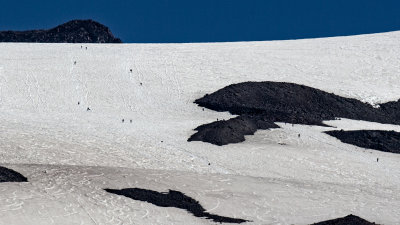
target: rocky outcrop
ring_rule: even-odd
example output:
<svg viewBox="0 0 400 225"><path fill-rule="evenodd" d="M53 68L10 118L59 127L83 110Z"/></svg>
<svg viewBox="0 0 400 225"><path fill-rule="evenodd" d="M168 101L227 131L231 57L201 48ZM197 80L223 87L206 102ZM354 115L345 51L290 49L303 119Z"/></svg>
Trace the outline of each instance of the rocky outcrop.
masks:
<svg viewBox="0 0 400 225"><path fill-rule="evenodd" d="M104 190L110 193L120 195L136 200L150 203L160 207L173 207L185 210L191 214L196 217L209 219L215 222L224 223L244 223L249 221L242 219L236 218L232 218L209 213L202 207L198 201L186 195L181 192L173 190L169 190L167 193L163 192L159 192L151 190L136 188L127 188L122 190L114 189L106 189Z"/></svg>
<svg viewBox="0 0 400 225"><path fill-rule="evenodd" d="M342 130L338 131L330 131L324 132L334 137L345 143L354 145L363 148L373 149L381 151L395 153L400 154L400 133L395 131L373 130L365 130L345 131Z"/></svg>
<svg viewBox="0 0 400 225"><path fill-rule="evenodd" d="M109 28L99 23L92 20L73 20L48 30L40 30L18 31L4 31L0 32L0 42L23 42L46 43L123 43L119 38L114 37Z"/></svg>
<svg viewBox="0 0 400 225"><path fill-rule="evenodd" d="M26 182L28 181L26 177L25 177L21 174L11 169L5 167L1 167L0 165L0 183L5 182Z"/></svg>
<svg viewBox="0 0 400 225"><path fill-rule="evenodd" d="M321 222L312 224L313 225L378 225L378 224L365 220L357 216L351 214L345 217L335 219Z"/></svg>
<svg viewBox="0 0 400 225"><path fill-rule="evenodd" d="M380 108L375 108L368 104L355 99L347 98L343 97L314 88L292 83L280 82L246 82L230 85L196 100L195 103L202 107L217 111L227 111L239 117L226 121L220 121L200 126L195 129L197 132L190 137L187 141L202 141L218 145L222 145L241 142L245 140L244 135L254 134L257 129L266 129L279 127L273 122L283 122L287 123L326 126L323 122L325 120L333 120L337 118L344 118L391 124L400 124L400 114L398 110L400 107L400 103L394 102L382 104Z"/></svg>

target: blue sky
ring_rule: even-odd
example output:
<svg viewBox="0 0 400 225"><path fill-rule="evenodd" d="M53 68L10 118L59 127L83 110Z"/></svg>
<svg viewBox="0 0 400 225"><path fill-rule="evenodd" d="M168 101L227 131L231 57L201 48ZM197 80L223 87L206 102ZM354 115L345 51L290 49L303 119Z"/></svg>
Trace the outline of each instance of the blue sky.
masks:
<svg viewBox="0 0 400 225"><path fill-rule="evenodd" d="M1 0L0 15L0 30L22 30L44 28L50 28L73 19L94 19L110 27L113 33L125 42L147 43L152 42L196 42L241 41L276 40L323 37L372 33L400 30L400 0L394 0L270 0L200 0L196 1L188 0L143 0L139 1L115 0L80 0L41 0L37 1L27 0L17 0L11 1Z"/></svg>

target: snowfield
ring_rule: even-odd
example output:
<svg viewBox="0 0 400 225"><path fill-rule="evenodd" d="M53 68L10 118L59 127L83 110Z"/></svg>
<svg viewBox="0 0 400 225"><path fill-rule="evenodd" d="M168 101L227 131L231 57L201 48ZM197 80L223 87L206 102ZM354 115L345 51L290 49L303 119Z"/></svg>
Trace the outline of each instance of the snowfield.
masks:
<svg viewBox="0 0 400 225"><path fill-rule="evenodd" d="M301 84L373 104L400 99L400 31L378 34L317 39L259 42L184 44L83 44L52 44L0 43L0 165L17 171L28 178L29 183L0 183L0 224L205 224L216 224L210 220L195 217L183 210L175 208L164 208L105 192L103 189L142 188L158 191L178 190L199 201L203 207L214 214L251 220L248 224L308 224L353 214L380 224L393 225L400 224L400 155L361 148L343 143L322 131L341 129L346 130L369 129L400 130L399 126L344 119L325 122L337 128L279 123L280 129L258 131L243 143L218 146L201 142L186 142L197 126L234 116L198 107L193 101L230 84L248 81L283 81Z"/></svg>

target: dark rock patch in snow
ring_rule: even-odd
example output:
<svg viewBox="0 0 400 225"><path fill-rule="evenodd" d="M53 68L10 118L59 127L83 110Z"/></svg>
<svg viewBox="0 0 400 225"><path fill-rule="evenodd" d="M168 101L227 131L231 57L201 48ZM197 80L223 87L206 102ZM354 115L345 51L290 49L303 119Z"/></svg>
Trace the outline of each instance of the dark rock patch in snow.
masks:
<svg viewBox="0 0 400 225"><path fill-rule="evenodd" d="M122 41L118 38L114 37L109 28L99 23L92 20L73 20L68 22L51 29L47 30L40 30L18 31L0 31L0 42L29 42L52 43L121 43Z"/></svg>
<svg viewBox="0 0 400 225"><path fill-rule="evenodd" d="M246 115L240 116L227 120L222 120L213 122L209 124L202 125L196 128L198 132L191 136L187 141L202 141L215 144L220 146L225 145L231 143L237 143L245 141L245 135L252 135L259 129L280 128L276 124L270 121L265 120L260 116L251 116Z"/></svg>
<svg viewBox="0 0 400 225"><path fill-rule="evenodd" d="M372 130L367 130L345 131L342 130L338 131L330 131L324 132L336 138L345 143L354 145L359 147L373 149L386 152L390 152L400 154L400 133L394 131Z"/></svg>
<svg viewBox="0 0 400 225"><path fill-rule="evenodd" d="M26 182L28 181L26 177L25 177L19 173L13 170L9 169L5 167L1 167L0 165L0 182Z"/></svg>
<svg viewBox="0 0 400 225"><path fill-rule="evenodd" d="M207 94L203 97L194 101L200 106L217 111L227 111L241 117L219 123L213 123L200 126L194 130L199 131L187 140L189 141L202 141L220 145L244 141L243 135L254 134L254 124L257 124L257 129L265 129L277 127L272 125L275 122L283 122L295 124L300 124L326 126L323 122L325 120L333 120L338 117L390 124L400 124L400 113L395 109L400 108L400 103L384 104L379 108L375 108L368 104L355 99L347 98L343 97L317 89L298 84L282 82L246 82L242 83L230 85L211 94ZM263 121L263 124L268 124L264 128L258 125L257 121ZM226 130L228 126L236 127L236 129ZM244 115L249 119L242 119Z"/></svg>
<svg viewBox="0 0 400 225"><path fill-rule="evenodd" d="M400 120L400 100L396 100L398 101L393 101L385 103L379 105L379 109L388 115L393 118L397 121Z"/></svg>
<svg viewBox="0 0 400 225"><path fill-rule="evenodd" d="M351 214L345 217L331 220L330 220L312 224L313 225L377 225L376 223L370 222L361 218L357 216Z"/></svg>
<svg viewBox="0 0 400 225"><path fill-rule="evenodd" d="M240 223L249 222L246 220L240 219L221 216L208 213L196 200L178 191L171 190L170 189L168 193L158 192L150 190L135 188L129 188L125 189L118 190L114 189L105 189L105 191L115 194L124 196L136 200L143 201L162 207L173 207L177 208L184 209L192 214L197 217L202 217L213 220L214 222L227 223Z"/></svg>

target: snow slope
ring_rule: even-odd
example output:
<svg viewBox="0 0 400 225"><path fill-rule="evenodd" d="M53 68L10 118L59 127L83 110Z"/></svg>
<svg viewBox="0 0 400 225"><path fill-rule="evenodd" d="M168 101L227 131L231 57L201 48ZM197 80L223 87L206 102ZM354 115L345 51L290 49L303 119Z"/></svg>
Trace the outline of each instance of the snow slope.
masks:
<svg viewBox="0 0 400 225"><path fill-rule="evenodd" d="M29 179L30 183L0 183L0 224L213 224L208 220L196 218L182 210L171 208L163 208L106 193L103 188L145 188L160 191L175 189L195 198L207 209L220 215L252 220L252 224L307 224L343 216L351 213L377 223L400 224L400 155L363 149L343 143L321 132L334 128L279 124L283 128L266 131L259 131L253 136L247 136L245 142L220 147L200 142L186 142L195 127L221 118L232 118L229 114L203 110L192 103L195 99L233 83L248 81L286 81L305 85L375 104L400 98L400 31L370 35L285 41L193 44L85 44L82 49L80 44L40 44L0 43L0 163L21 173ZM368 129L400 130L399 126L347 120L327 122L343 130Z"/></svg>

